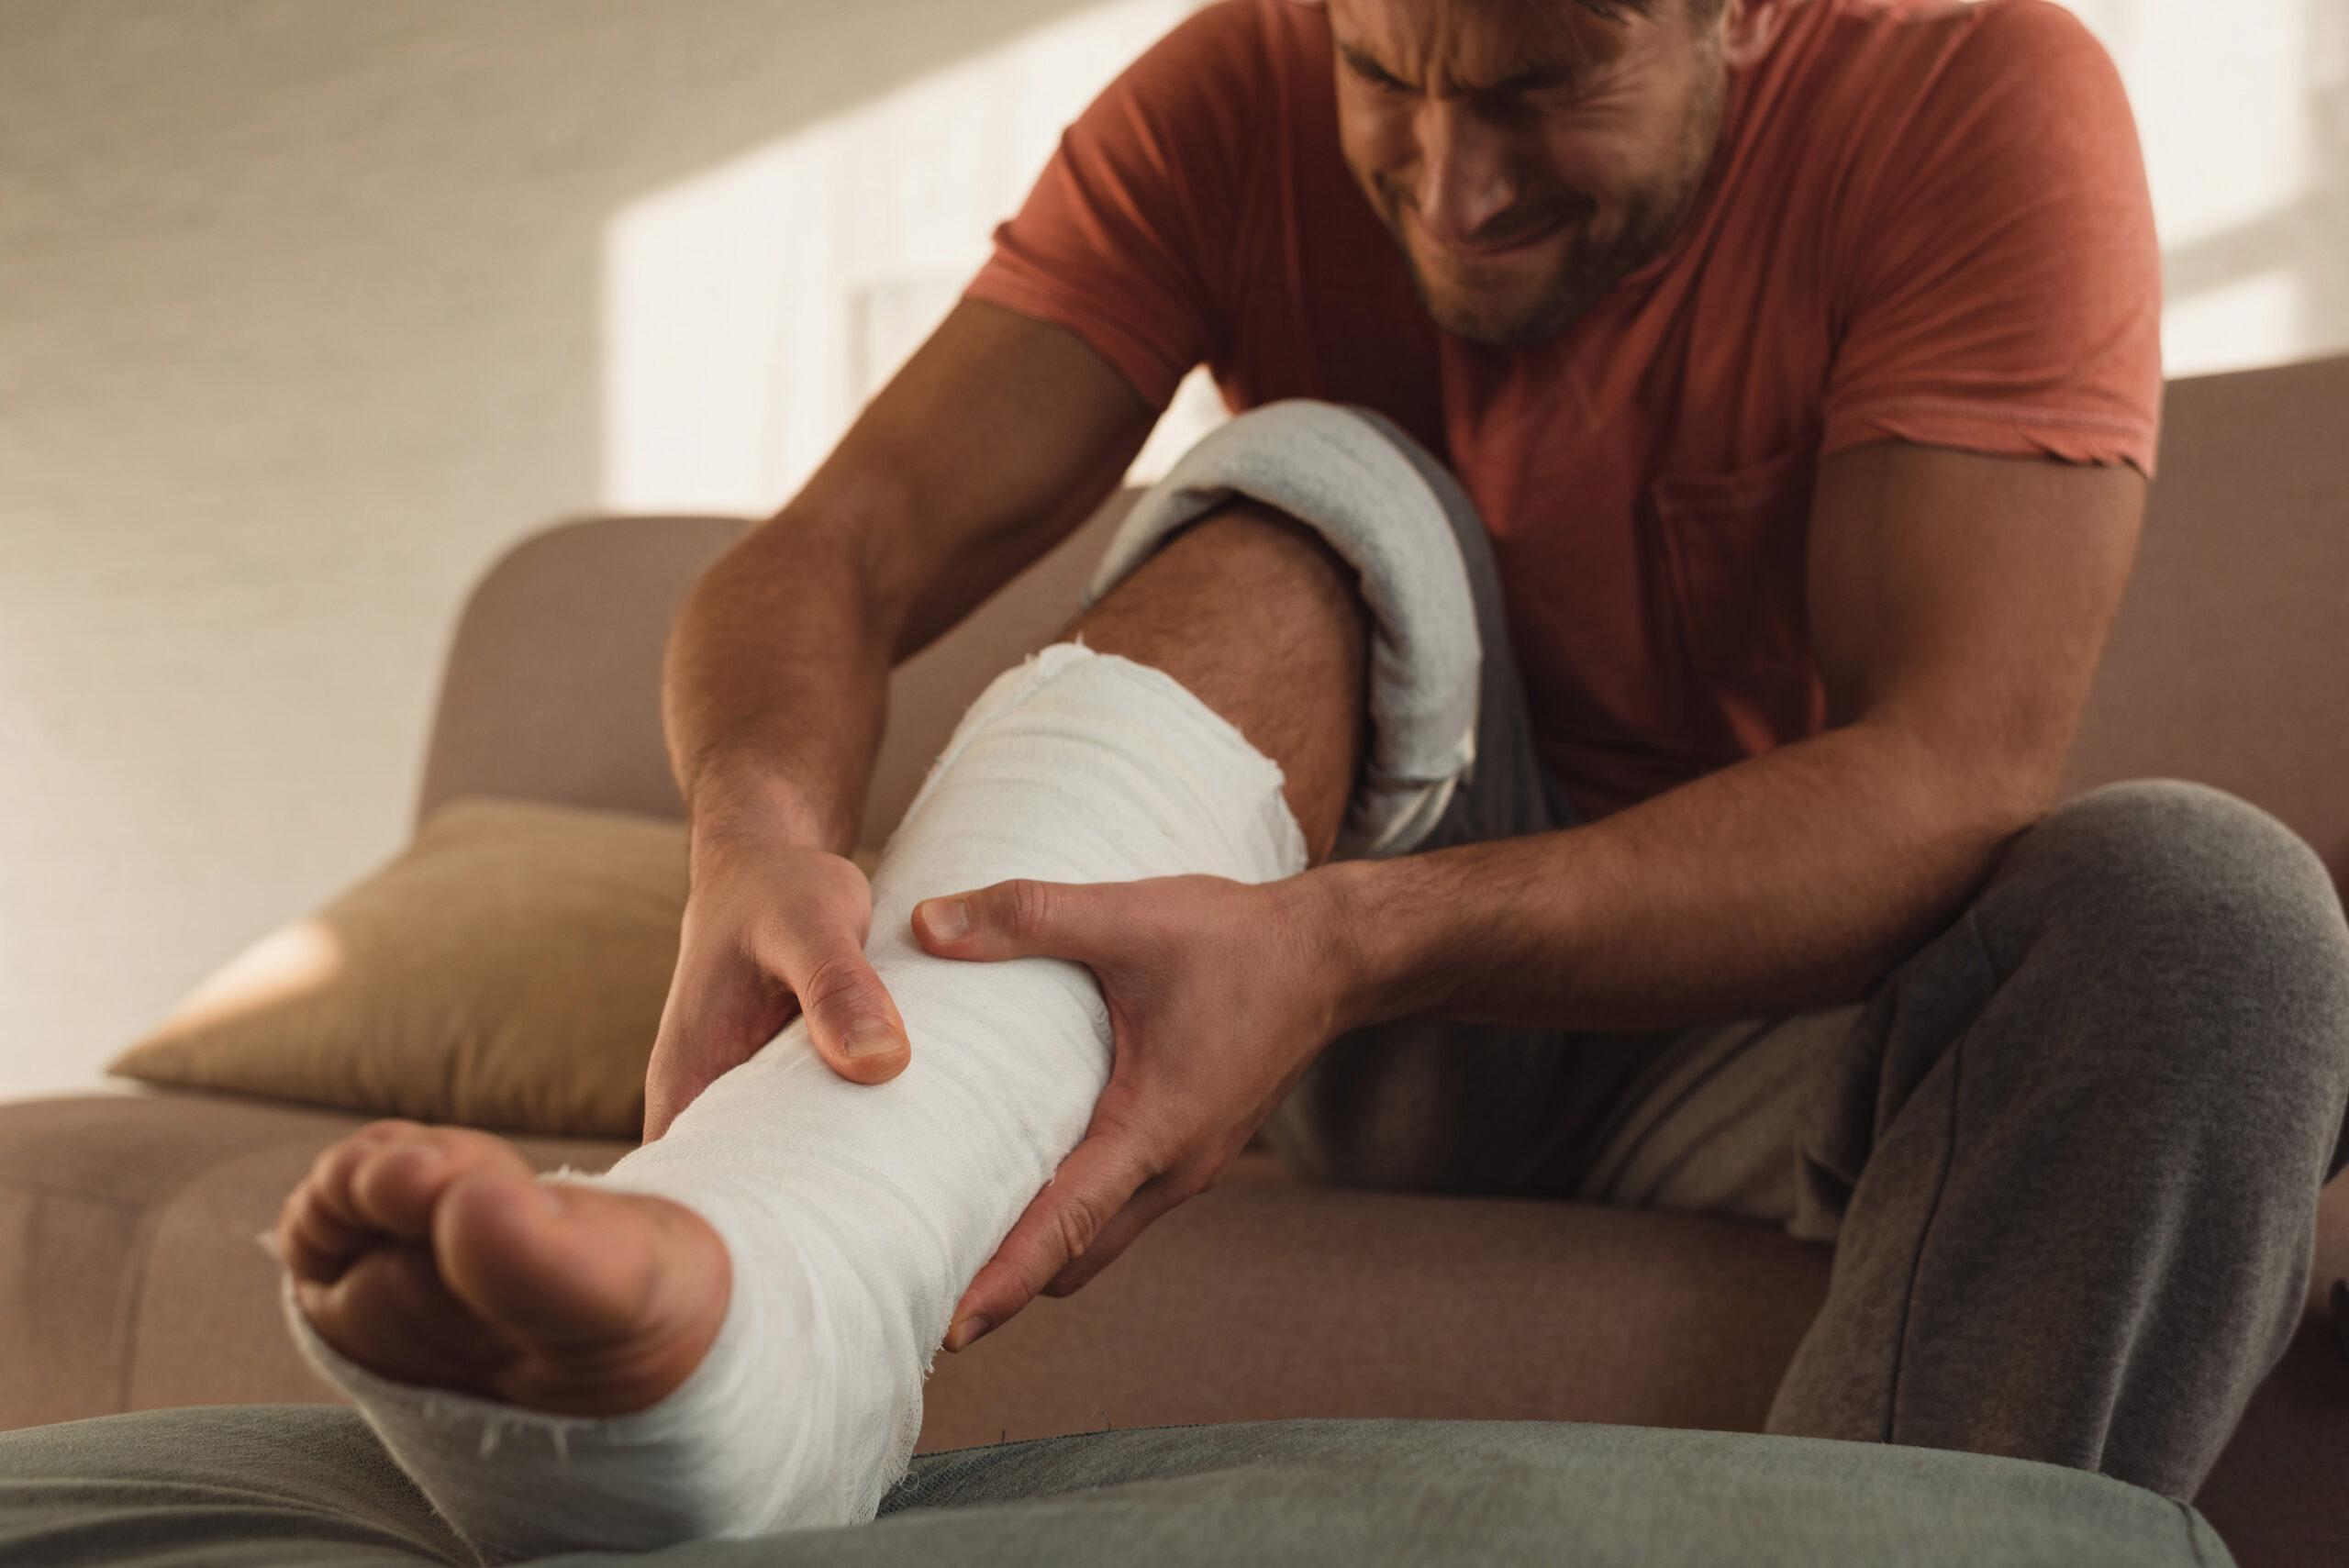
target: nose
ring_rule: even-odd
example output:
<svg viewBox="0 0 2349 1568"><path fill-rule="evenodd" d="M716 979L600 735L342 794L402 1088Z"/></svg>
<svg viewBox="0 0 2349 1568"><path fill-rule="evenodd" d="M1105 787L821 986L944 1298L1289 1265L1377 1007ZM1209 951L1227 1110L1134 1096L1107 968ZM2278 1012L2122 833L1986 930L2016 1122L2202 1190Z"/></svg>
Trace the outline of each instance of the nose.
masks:
<svg viewBox="0 0 2349 1568"><path fill-rule="evenodd" d="M1419 106L1416 129L1421 156L1413 195L1422 225L1438 243L1470 244L1485 226L1510 206L1519 194L1498 131L1456 102L1432 98Z"/></svg>

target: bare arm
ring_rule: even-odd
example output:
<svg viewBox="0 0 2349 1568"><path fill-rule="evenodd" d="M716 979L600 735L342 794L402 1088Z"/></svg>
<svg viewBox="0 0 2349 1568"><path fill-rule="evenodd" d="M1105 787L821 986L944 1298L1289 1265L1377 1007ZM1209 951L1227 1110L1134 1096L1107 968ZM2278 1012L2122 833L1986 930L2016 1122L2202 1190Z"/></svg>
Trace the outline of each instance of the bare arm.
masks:
<svg viewBox="0 0 2349 1568"><path fill-rule="evenodd" d="M2008 840L2046 807L2135 548L2145 489L2138 475L1887 444L1843 453L1822 466L1809 539L1811 624L1833 727L1818 737L1729 768L1588 828L1373 862L1341 863L1253 887L1204 877L1070 887L1009 883L956 896L965 917L947 937L918 906L914 928L930 951L964 959L1062 956L1091 966L1119 1023L1117 1064L1087 1135L963 1296L946 1346L958 1350L1019 1311L1036 1292L1078 1289L1161 1214L1208 1185L1329 1039L1356 1026L1418 1013L1582 1028L1650 1028L1793 1010L1854 997L1953 916Z"/></svg>
<svg viewBox="0 0 2349 1568"><path fill-rule="evenodd" d="M1147 434L1154 415L1119 374L1071 333L987 305L964 302L880 395L801 493L714 565L693 591L670 642L663 710L674 764L695 823L751 810L788 819L798 840L844 851L853 840L867 767L878 742L889 667L930 641L1074 528L1107 495Z"/></svg>
<svg viewBox="0 0 2349 1568"><path fill-rule="evenodd" d="M965 301L878 396L803 492L717 562L691 594L671 640L664 683L664 726L691 826L692 880L680 960L648 1080L647 1138L656 1138L703 1087L753 1051L805 1004L818 1049L846 1076L871 1083L894 1075L907 1060L900 1019L861 954L870 918L869 890L847 861L882 726L890 665L926 644L1077 526L1118 482L1156 417L1121 374L1070 332L996 307Z"/></svg>
<svg viewBox="0 0 2349 1568"><path fill-rule="evenodd" d="M1349 1022L1423 1013L1586 1028L1639 1029L1780 1012L1853 999L1954 915L2007 841L2046 809L2135 549L2146 488L2139 474L1887 443L1842 453L1822 466L1810 537L1809 617L1830 710L1826 733L1713 774L1586 828L1321 872L1352 978Z"/></svg>

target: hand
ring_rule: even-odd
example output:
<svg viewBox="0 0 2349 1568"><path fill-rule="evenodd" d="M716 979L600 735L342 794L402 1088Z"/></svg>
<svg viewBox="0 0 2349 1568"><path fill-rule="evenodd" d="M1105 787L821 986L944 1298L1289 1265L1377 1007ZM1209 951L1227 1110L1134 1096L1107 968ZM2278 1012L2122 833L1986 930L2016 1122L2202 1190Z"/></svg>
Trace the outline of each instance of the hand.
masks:
<svg viewBox="0 0 2349 1568"><path fill-rule="evenodd" d="M894 1004L863 954L871 920L871 890L863 873L845 858L810 848L765 842L745 836L705 845L696 839L695 874L684 917L679 960L647 1073L645 1140L661 1138L678 1115L713 1082L753 1054L803 1009L817 1050L834 1071L851 1081L874 1084L894 1078L910 1061L906 1029Z"/></svg>
<svg viewBox="0 0 2349 1568"><path fill-rule="evenodd" d="M935 956L985 961L1042 955L1085 963L1099 981L1115 1032L1114 1067L1085 1135L969 1286L955 1309L944 1347L957 1351L1013 1316L1040 1292L1063 1296L1083 1286L1161 1215L1212 1184L1341 1025L1342 948L1319 883L1312 874L1256 886L1203 875L1085 886L1019 881L922 902L914 911L915 936Z"/></svg>

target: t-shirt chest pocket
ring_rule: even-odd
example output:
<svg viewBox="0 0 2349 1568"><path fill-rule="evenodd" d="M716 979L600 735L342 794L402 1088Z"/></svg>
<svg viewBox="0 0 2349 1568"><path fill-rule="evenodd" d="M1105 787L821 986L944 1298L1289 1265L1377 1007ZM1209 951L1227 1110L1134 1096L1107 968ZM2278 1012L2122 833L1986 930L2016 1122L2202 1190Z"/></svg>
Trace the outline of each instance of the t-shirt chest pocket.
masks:
<svg viewBox="0 0 2349 1568"><path fill-rule="evenodd" d="M1677 473L1658 477L1651 485L1662 616L1672 628L1685 667L1687 742L1734 755L1751 755L1818 730L1823 716L1808 626L1806 565L1809 512L1816 473L1815 446L1807 444L1718 475Z"/></svg>

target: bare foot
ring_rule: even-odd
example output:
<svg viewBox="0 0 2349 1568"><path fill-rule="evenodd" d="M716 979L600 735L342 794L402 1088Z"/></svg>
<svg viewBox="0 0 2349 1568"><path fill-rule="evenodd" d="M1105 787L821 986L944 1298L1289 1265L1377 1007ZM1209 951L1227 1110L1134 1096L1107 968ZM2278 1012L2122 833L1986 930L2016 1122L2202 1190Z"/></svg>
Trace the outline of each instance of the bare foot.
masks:
<svg viewBox="0 0 2349 1568"><path fill-rule="evenodd" d="M649 1407L685 1380L716 1338L730 1296L730 1263L723 1241L697 1214L669 1200L538 1182L523 1157L506 1141L479 1131L382 1120L328 1150L284 1203L275 1233L303 1310L323 1339L352 1361L393 1381L465 1391L544 1412L586 1416L619 1415Z"/></svg>

